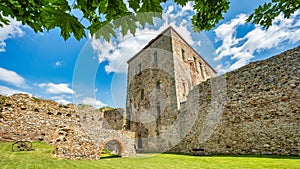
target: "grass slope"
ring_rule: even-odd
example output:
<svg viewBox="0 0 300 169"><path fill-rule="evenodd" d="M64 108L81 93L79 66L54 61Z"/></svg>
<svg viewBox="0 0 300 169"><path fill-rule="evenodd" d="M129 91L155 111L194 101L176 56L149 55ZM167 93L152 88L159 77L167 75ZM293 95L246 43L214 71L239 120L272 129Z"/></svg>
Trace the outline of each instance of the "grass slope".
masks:
<svg viewBox="0 0 300 169"><path fill-rule="evenodd" d="M55 148L42 142L34 142L33 145L34 151L25 152L11 152L11 143L0 143L0 168L3 169L23 169L40 168L45 169L49 168L58 169L78 168L83 169L103 168L128 169L137 168L141 169L162 168L170 168L174 169L193 168L197 169L204 168L216 169L223 168L245 168L266 169L268 168L273 169L278 168L295 169L300 168L300 157L290 157L268 156L194 156L170 154L156 154L158 155L149 154L139 155L135 157L123 158L104 158L100 160L77 160L57 159L52 156L51 151Z"/></svg>

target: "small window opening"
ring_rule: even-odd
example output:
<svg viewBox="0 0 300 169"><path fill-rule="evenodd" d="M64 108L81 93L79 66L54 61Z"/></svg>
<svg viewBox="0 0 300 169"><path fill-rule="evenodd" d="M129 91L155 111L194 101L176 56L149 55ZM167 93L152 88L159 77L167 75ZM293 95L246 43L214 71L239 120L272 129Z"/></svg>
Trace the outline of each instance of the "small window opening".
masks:
<svg viewBox="0 0 300 169"><path fill-rule="evenodd" d="M144 98L144 89L142 89L141 92L141 100L145 99Z"/></svg>
<svg viewBox="0 0 300 169"><path fill-rule="evenodd" d="M184 62L185 58L185 52L182 48L181 50L182 59Z"/></svg>
<svg viewBox="0 0 300 169"><path fill-rule="evenodd" d="M197 64L197 60L194 56L193 60L194 58L194 66L197 72L199 72Z"/></svg>
<svg viewBox="0 0 300 169"><path fill-rule="evenodd" d="M183 87L183 96L185 96L186 90L186 88L185 83L182 83Z"/></svg>
<svg viewBox="0 0 300 169"><path fill-rule="evenodd" d="M138 65L138 69L137 73L140 74L142 69L142 66L140 62Z"/></svg>
<svg viewBox="0 0 300 169"><path fill-rule="evenodd" d="M202 78L204 78L204 71L203 66L201 62L199 62L201 74Z"/></svg>
<svg viewBox="0 0 300 169"><path fill-rule="evenodd" d="M157 51L155 51L154 54L154 63L157 63Z"/></svg>
<svg viewBox="0 0 300 169"><path fill-rule="evenodd" d="M157 116L159 117L161 115L161 111L160 106L159 104L157 107Z"/></svg>
<svg viewBox="0 0 300 169"><path fill-rule="evenodd" d="M161 85L160 81L157 81L156 85L156 89L159 90L161 89Z"/></svg>

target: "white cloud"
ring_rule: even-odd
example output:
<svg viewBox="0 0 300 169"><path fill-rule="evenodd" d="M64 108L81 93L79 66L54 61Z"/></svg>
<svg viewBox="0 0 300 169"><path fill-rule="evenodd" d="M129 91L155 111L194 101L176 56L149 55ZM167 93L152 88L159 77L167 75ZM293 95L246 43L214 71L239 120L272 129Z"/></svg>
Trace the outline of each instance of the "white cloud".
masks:
<svg viewBox="0 0 300 169"><path fill-rule="evenodd" d="M42 88L46 88L46 90L48 93L55 94L59 94L64 93L71 94L75 93L70 87L69 89L69 84L62 83L58 84L50 83L42 83L37 85Z"/></svg>
<svg viewBox="0 0 300 169"><path fill-rule="evenodd" d="M103 107L108 105L104 103L103 103L100 101L95 99L95 98L86 97L82 100L82 104L86 104L91 105L96 108L98 108Z"/></svg>
<svg viewBox="0 0 300 169"><path fill-rule="evenodd" d="M91 45L94 51L98 52L98 59L99 63L106 61L108 61L108 65L105 66L106 72L127 73L127 61L132 57L146 45L150 40L154 38L158 35L169 26L171 26L191 45L197 44L192 40L190 31L188 29L188 23L184 18L181 22L181 24L177 25L174 20L175 18L180 17L185 14L186 11L193 9L191 1L187 6L178 11L178 13L174 14L170 14L174 9L173 5L169 7L167 12L163 15L162 19L164 24L160 25L160 26L157 30L148 28L143 29L137 28L135 36L128 34L123 37L119 36L118 39L119 43L113 42L115 41L109 43L103 40L99 39L92 38Z"/></svg>
<svg viewBox="0 0 300 169"><path fill-rule="evenodd" d="M17 21L14 19L10 17L4 17L10 21L10 23L9 25L5 25L2 27L0 27L0 52L5 52L5 49L6 45L5 40L17 37L20 37L24 35L24 33L21 28L22 25L21 22Z"/></svg>
<svg viewBox="0 0 300 169"><path fill-rule="evenodd" d="M9 96L14 94L21 93L32 95L28 93L23 91L12 89L5 86L0 86L0 94L3 95Z"/></svg>
<svg viewBox="0 0 300 169"><path fill-rule="evenodd" d="M55 62L56 67L58 67L62 66L62 61L56 61L56 64Z"/></svg>
<svg viewBox="0 0 300 169"><path fill-rule="evenodd" d="M266 50L275 49L280 47L283 43L287 43L294 44L300 40L300 19L296 19L300 17L300 9L288 19L284 18L282 14L275 18L272 25L267 30L258 25L255 25L255 28L251 30L243 37L237 37L237 29L245 25L245 19L248 17L244 14L241 14L227 23L225 23L217 27L214 31L216 35L218 41L222 42L221 46L216 50L218 56L213 60L219 60L226 57L230 57L230 59L235 62L223 69L227 71L233 70L245 65L254 57L254 53L259 53Z"/></svg>
<svg viewBox="0 0 300 169"><path fill-rule="evenodd" d="M71 103L71 102L67 100L62 96L52 96L54 97L50 97L50 99L55 101L61 104L65 104L64 105Z"/></svg>
<svg viewBox="0 0 300 169"><path fill-rule="evenodd" d="M9 83L18 87L26 87L25 80L24 78L15 72L10 70L5 69L0 67L0 81L3 81Z"/></svg>

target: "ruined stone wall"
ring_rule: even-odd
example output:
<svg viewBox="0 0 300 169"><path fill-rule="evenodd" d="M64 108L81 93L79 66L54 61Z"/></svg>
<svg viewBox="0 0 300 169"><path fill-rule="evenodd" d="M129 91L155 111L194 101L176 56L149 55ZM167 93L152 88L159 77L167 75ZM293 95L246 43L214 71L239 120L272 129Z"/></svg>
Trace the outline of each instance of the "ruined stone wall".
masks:
<svg viewBox="0 0 300 169"><path fill-rule="evenodd" d="M23 94L17 94L10 97L0 96L3 101L0 122L0 141L16 141L20 140L41 141L48 143L56 147L55 154L57 157L76 158L88 158L95 159L98 153L97 150L98 149L82 130L78 121L75 106L71 104L65 105L61 105L53 101L48 101L30 97L29 95Z"/></svg>
<svg viewBox="0 0 300 169"><path fill-rule="evenodd" d="M125 129L126 115L124 110L119 108L120 109L117 109L107 110L103 112L103 121L102 128L106 129L121 130Z"/></svg>
<svg viewBox="0 0 300 169"><path fill-rule="evenodd" d="M266 60L251 63L239 69L209 80L196 86L190 93L188 97L186 109L181 111L179 118L186 117L193 126L189 132L182 124L182 130L186 130L182 134L185 138L176 146L169 151L174 152L179 152L195 154L264 154L287 155L300 155L300 80L300 47L290 50ZM191 120L195 117L195 121Z"/></svg>
<svg viewBox="0 0 300 169"><path fill-rule="evenodd" d="M42 141L57 147L53 154L57 157L61 158L84 159L99 159L100 152L101 147L106 140L114 138L121 140L123 148L122 155L126 157L135 153L134 146L134 135L132 132L124 131L107 130L102 128L101 123L103 120L101 115L98 112L90 114L94 110L88 107L80 112L78 110L73 104L61 105L53 101L43 100L32 97L26 94L15 94L10 97L0 96L0 141L8 142L21 140L36 141ZM88 112L83 114L82 111Z"/></svg>

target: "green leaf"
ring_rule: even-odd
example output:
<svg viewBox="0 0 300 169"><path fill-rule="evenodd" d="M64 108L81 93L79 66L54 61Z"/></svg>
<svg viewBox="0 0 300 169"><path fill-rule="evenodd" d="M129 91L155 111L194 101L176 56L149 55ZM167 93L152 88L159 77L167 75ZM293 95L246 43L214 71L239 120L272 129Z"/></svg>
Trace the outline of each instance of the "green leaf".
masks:
<svg viewBox="0 0 300 169"><path fill-rule="evenodd" d="M175 0L176 3L182 6L185 6L186 4L189 0Z"/></svg>
<svg viewBox="0 0 300 169"><path fill-rule="evenodd" d="M3 25L8 25L10 23L9 20L5 18L0 15L0 27L5 26Z"/></svg>
<svg viewBox="0 0 300 169"><path fill-rule="evenodd" d="M194 9L196 12L192 19L193 27L195 31L209 30L213 28L222 18L223 20L223 13L227 12L227 11L229 8L229 2L226 0L211 1L209 0L200 0L202 1L197 1L194 6Z"/></svg>
<svg viewBox="0 0 300 169"><path fill-rule="evenodd" d="M155 12L162 13L162 8L160 4L161 2L165 2L166 1L158 0L142 0L142 4L141 8L136 12L142 13L140 12Z"/></svg>
<svg viewBox="0 0 300 169"><path fill-rule="evenodd" d="M135 18L134 15L128 15L130 16L126 16L119 19L113 22L116 28L121 27L121 32L123 36L127 34L129 29L130 33L134 35L136 30Z"/></svg>
<svg viewBox="0 0 300 169"><path fill-rule="evenodd" d="M98 39L102 37L107 41L109 41L111 36L115 36L114 37L116 36L114 29L114 27L111 23L107 23L109 24L106 24L94 34L96 36L94 37Z"/></svg>
<svg viewBox="0 0 300 169"><path fill-rule="evenodd" d="M136 12L137 12L140 7L141 0L128 0L129 6L130 7Z"/></svg>
<svg viewBox="0 0 300 169"><path fill-rule="evenodd" d="M272 20L274 20L281 12L283 13L285 18L289 18L292 13L293 13L300 8L300 1L298 0L272 0L272 2L268 3L266 3L262 6L260 6L254 10L254 12L248 17L246 21L249 22L251 22L255 24L259 24L264 27L267 28L269 28L272 24Z"/></svg>

